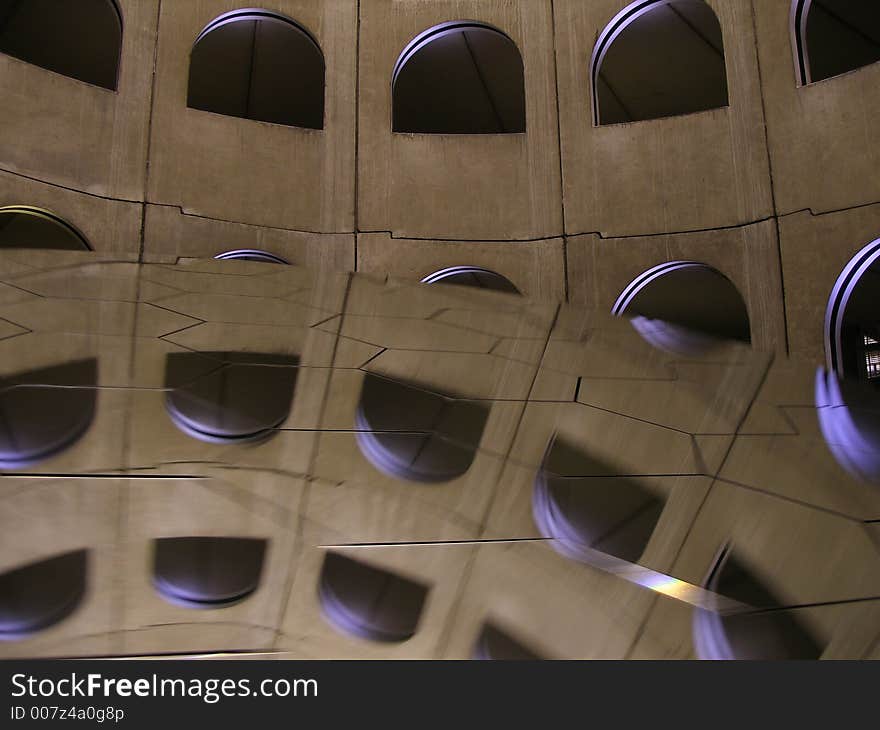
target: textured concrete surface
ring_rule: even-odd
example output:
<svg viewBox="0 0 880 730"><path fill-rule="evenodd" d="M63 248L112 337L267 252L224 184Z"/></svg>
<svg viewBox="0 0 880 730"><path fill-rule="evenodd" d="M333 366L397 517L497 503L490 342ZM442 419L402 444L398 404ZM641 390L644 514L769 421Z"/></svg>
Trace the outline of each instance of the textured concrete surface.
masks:
<svg viewBox="0 0 880 730"><path fill-rule="evenodd" d="M316 35L326 61L325 128L305 130L187 109L188 55L198 31L230 6L216 0L189 3L120 1L124 30L118 92L110 92L0 54L0 87L7 102L0 113L0 205L34 205L54 211L84 233L97 253L162 263L212 255L236 247L263 248L311 268L419 278L447 265L476 265L500 272L528 295L608 310L631 278L670 256L691 258L714 266L736 284L749 308L754 345L822 362L822 321L832 285L850 256L880 235L877 124L880 89L877 63L807 86L798 86L792 55L788 0L709 0L723 31L730 106L685 116L597 127L592 123L589 63L595 41L625 0L284 0L273 5ZM400 52L416 34L438 23L458 19L485 21L510 35L525 63L526 134L500 135L410 135L391 132L391 73Z"/></svg>
<svg viewBox="0 0 880 730"><path fill-rule="evenodd" d="M19 621L52 601L52 584L35 580L0 598L5 624L2 657L83 656L244 651L307 658L470 658L488 625L542 658L709 658L698 639L704 616L780 616L807 631L822 658L863 658L875 650L880 602L880 564L875 523L880 515L880 492L841 467L821 430L810 361L773 360L739 343L721 344L701 355L675 355L653 347L629 323L603 312L479 290L259 263L205 260L176 264L135 264L90 253L4 252L0 259L0 361L4 419L0 499L0 581L16 569L70 550L88 550L84 594L73 609L24 635L14 635L11 604ZM173 598L154 570L155 540L178 538L253 538L268 541L252 585L240 599L199 606ZM236 363L273 369L272 382L293 389L288 413L257 439L214 439L183 430L170 404L188 391L230 428L242 414L259 418L262 373L214 390L191 390ZM94 418L71 442L17 467L11 460L58 416L51 400L72 391L94 393ZM709 576L726 549L773 595L752 600L714 590ZM626 520L603 523L606 506L628 492L660 508L648 523L624 503ZM348 618L327 602L326 555L353 560L351 582L332 587ZM236 563L216 565L180 563L186 586L206 591ZM596 550L571 526L593 517L626 539ZM98 363L93 383L74 382L44 369L92 358ZM556 500L554 522L540 506L542 489L570 482L582 496ZM402 632L393 642L352 634L352 618ZM419 587L425 599L417 604L379 586L402 579ZM49 393L24 409L11 410L23 383ZM182 356L194 366L188 377L169 382L170 362ZM379 378L387 399L365 401L366 382ZM438 476L431 482L406 469L407 460ZM475 433L460 408L486 416ZM606 496L587 510L577 501L593 493ZM755 649L739 632L738 657ZM573 450L554 462L558 439ZM278 356L297 357L295 366L279 365Z"/></svg>

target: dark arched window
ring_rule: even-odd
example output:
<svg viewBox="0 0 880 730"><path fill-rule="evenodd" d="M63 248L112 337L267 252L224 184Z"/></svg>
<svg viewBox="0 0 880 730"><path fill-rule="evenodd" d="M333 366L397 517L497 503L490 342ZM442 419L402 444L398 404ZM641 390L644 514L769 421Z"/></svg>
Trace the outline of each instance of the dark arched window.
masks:
<svg viewBox="0 0 880 730"><path fill-rule="evenodd" d="M426 586L396 574L371 566L336 552L327 552L321 572L318 593L325 615L335 627L349 634L369 640L385 642L402 642L413 636L417 629L428 591Z"/></svg>
<svg viewBox="0 0 880 730"><path fill-rule="evenodd" d="M803 85L840 75L867 65L880 61L880 4L874 0L794 0L791 13L792 29L792 38L798 82Z"/></svg>
<svg viewBox="0 0 880 730"><path fill-rule="evenodd" d="M122 16L114 0L79 0L64 2L56 0L0 0L0 51L30 63L81 81L111 90L116 90L122 38Z"/></svg>
<svg viewBox="0 0 880 730"><path fill-rule="evenodd" d="M167 356L165 380L166 394L166 408L175 425L191 437L207 442L226 444L255 442L268 438L288 417L296 384L298 359L290 356L258 353L199 352L195 353L172 353Z"/></svg>
<svg viewBox="0 0 880 730"><path fill-rule="evenodd" d="M421 282L432 284L439 283L466 286L516 294L521 292L505 277L495 272L483 268L471 266L456 266L440 270L422 279Z"/></svg>
<svg viewBox="0 0 880 730"><path fill-rule="evenodd" d="M536 477L533 495L533 514L536 525L545 537L553 539L553 547L571 559L586 560L596 551L633 563L638 562L648 543L664 507L665 500L634 478L620 476L608 465L588 455L585 451L556 435L546 454L541 468Z"/></svg>
<svg viewBox="0 0 880 730"><path fill-rule="evenodd" d="M92 423L95 411L98 366L96 359L86 359L2 377L0 381L0 469L21 469L49 458L69 448L83 436Z"/></svg>
<svg viewBox="0 0 880 730"><path fill-rule="evenodd" d="M516 45L506 34L488 25L471 21L458 21L439 24L421 33L408 44L399 57L394 69L392 83L393 131L409 133L470 134L520 133L526 130L524 74L522 59Z"/></svg>
<svg viewBox="0 0 880 730"><path fill-rule="evenodd" d="M25 565L0 574L0 639L17 639L57 623L71 615L80 604L86 592L88 555L86 550L77 550Z"/></svg>
<svg viewBox="0 0 880 730"><path fill-rule="evenodd" d="M718 271L704 264L690 261L676 261L659 265L644 272L630 283L619 296L612 309L612 314L628 316L636 329L651 345L676 354L691 355L707 351L718 340L737 340L750 343L750 324L747 307L738 290L730 280Z"/></svg>
<svg viewBox="0 0 880 730"><path fill-rule="evenodd" d="M285 265L289 265L289 262L283 258L269 252L255 249L238 249L217 254L214 258L220 260L240 260L253 262L272 263Z"/></svg>
<svg viewBox="0 0 880 730"><path fill-rule="evenodd" d="M474 649L473 658L479 660L511 660L520 661L541 659L542 658L508 634L492 624L488 623L483 626L481 633L477 639Z"/></svg>
<svg viewBox="0 0 880 730"><path fill-rule="evenodd" d="M819 659L824 649L817 639L800 619L796 610L786 610L764 583L729 551L725 549L717 560L706 583L706 588L724 598L732 599L742 606L739 612L719 613L704 609L696 609L693 622L694 645L699 658L713 660L756 660Z"/></svg>
<svg viewBox="0 0 880 730"><path fill-rule="evenodd" d="M464 400L431 391L414 384L406 384L367 372L364 378L358 409L356 413L357 442L362 453L378 470L395 478L424 483L434 483L450 481L465 474L475 458L488 416L488 408L481 403Z"/></svg>
<svg viewBox="0 0 880 730"><path fill-rule="evenodd" d="M84 236L70 224L58 216L48 211L30 206L0 206L0 249L7 248L57 249L66 250L90 250L90 246Z"/></svg>
<svg viewBox="0 0 880 730"><path fill-rule="evenodd" d="M855 477L880 484L880 238L865 247L850 260L833 287L826 311L825 322L825 342L827 369L818 371L816 381L816 403L819 421L825 441L840 464Z"/></svg>
<svg viewBox="0 0 880 730"><path fill-rule="evenodd" d="M637 0L622 10L601 33L593 52L590 69L594 123L600 125L639 121L692 113L728 106L728 92L722 31L717 16L705 0Z"/></svg>
<svg viewBox="0 0 880 730"><path fill-rule="evenodd" d="M242 9L223 14L208 24L198 36L192 50L190 61L187 106L224 115L312 129L323 129L325 64L321 49L314 37L295 21L277 13L256 9Z"/></svg>
<svg viewBox="0 0 880 730"><path fill-rule="evenodd" d="M251 538L210 537L192 537L157 538L154 544L153 581L158 592L168 601L191 608L220 608L243 601L256 590L260 581L267 544L267 540Z"/></svg>

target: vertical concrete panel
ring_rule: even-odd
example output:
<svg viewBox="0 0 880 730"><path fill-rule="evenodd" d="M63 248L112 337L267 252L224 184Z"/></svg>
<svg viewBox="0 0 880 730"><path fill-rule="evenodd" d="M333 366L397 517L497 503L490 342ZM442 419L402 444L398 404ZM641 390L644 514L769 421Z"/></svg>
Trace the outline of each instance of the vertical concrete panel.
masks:
<svg viewBox="0 0 880 730"><path fill-rule="evenodd" d="M576 0L555 0L555 24L559 71L559 95L567 233L577 234L596 231L607 237L692 230L744 224L772 215L771 192L750 0L708 0L718 17L723 33L729 93L729 107L684 116L594 127L591 113L590 58L597 38L616 14L628 4L622 0L599 0L587 3Z"/></svg>
<svg viewBox="0 0 880 730"><path fill-rule="evenodd" d="M409 2L402 3L389 0L362 0L359 77L359 231L390 231L397 236L481 240L530 239L550 237L562 233L561 200L553 58L553 35L550 3L546 0L473 0ZM526 134L495 135L431 135L392 133L391 126L391 84L393 69L401 51L418 34L439 23L454 20L474 20L489 24L505 32L518 46L524 62L526 102Z"/></svg>
<svg viewBox="0 0 880 730"><path fill-rule="evenodd" d="M783 269L785 276L785 297L791 353L793 357L808 358L818 364L824 362L824 323L825 313L834 284L848 262L860 249L880 236L880 204L816 216L806 210L780 219L780 233Z"/></svg>
<svg viewBox="0 0 880 730"><path fill-rule="evenodd" d="M150 98L159 0L117 0L124 20L118 88L115 92L66 77L0 53L0 94L4 101L0 124L0 166L7 170L98 195L133 200L143 200Z"/></svg>
<svg viewBox="0 0 880 730"><path fill-rule="evenodd" d="M594 235L569 238L568 244L570 268L570 294L572 302L608 313L624 288L640 274L653 266L669 261L692 260L712 266L730 279L744 298L750 317L752 344L759 349L785 351L785 330L775 225L771 220L754 225L725 230L669 235L606 239ZM695 301L694 306L699 307L701 302Z"/></svg>
<svg viewBox="0 0 880 730"><path fill-rule="evenodd" d="M225 116L186 107L190 51L198 34L211 20L230 9L228 3L218 0L193 3L164 3L162 9L156 83L157 90L153 113L149 191L151 202L180 206L185 212L225 220L304 231L328 233L353 231L354 219L355 50L357 39L357 2L353 0L316 3L303 0L282 0L271 7L302 25L319 41L326 62L324 130L312 130Z"/></svg>
<svg viewBox="0 0 880 730"><path fill-rule="evenodd" d="M880 123L880 62L806 86L798 87L793 57L789 15L791 3L786 0L778 2L753 2L765 98L768 134L774 177L778 213L782 215L809 208L816 214L880 201Z"/></svg>

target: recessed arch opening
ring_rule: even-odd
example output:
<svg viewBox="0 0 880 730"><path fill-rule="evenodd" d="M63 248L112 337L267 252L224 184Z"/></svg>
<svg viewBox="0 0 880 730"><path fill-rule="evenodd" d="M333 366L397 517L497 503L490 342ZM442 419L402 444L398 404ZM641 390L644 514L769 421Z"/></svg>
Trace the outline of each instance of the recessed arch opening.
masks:
<svg viewBox="0 0 880 730"><path fill-rule="evenodd" d="M23 61L83 82L113 91L117 89L123 27L121 11L114 0L77 0L73 2L59 2L51 0L0 0L0 51Z"/></svg>
<svg viewBox="0 0 880 730"><path fill-rule="evenodd" d="M98 360L91 358L24 372L0 378L0 469L8 470L21 469L44 461L69 449L83 437L93 423L96 406L96 391L98 372Z"/></svg>
<svg viewBox="0 0 880 730"><path fill-rule="evenodd" d="M793 0L791 11L791 35L797 81L801 86L838 76L880 61L880 5L873 0Z"/></svg>
<svg viewBox="0 0 880 730"><path fill-rule="evenodd" d="M488 269L472 266L455 266L439 270L423 278L420 283L468 286L474 288L481 288L505 293L520 294L516 286L505 277Z"/></svg>
<svg viewBox="0 0 880 730"><path fill-rule="evenodd" d="M355 418L357 443L363 456L379 471L394 478L418 483L433 484L451 481L464 475L470 468L477 453L488 416L488 407L479 402L462 400L450 395L438 393L411 383L404 383L371 373L365 373Z"/></svg>
<svg viewBox="0 0 880 730"><path fill-rule="evenodd" d="M829 298L824 321L826 360L826 369L819 369L816 376L815 397L819 422L823 437L839 464L851 474L864 481L880 483L880 238L863 248L849 261L836 281Z"/></svg>
<svg viewBox="0 0 880 730"><path fill-rule="evenodd" d="M394 67L392 79L392 128L394 132L433 134L500 134L525 133L526 127L524 71L520 52L513 40L498 28L476 21L449 21L432 27L416 36L403 50Z"/></svg>
<svg viewBox="0 0 880 730"><path fill-rule="evenodd" d="M653 533L665 505L665 499L634 478L618 475L613 468L588 454L584 449L557 434L551 443L535 479L532 502L534 521L542 535L553 540L553 548L570 559L586 560L596 551L633 563L639 562Z"/></svg>
<svg viewBox="0 0 880 730"><path fill-rule="evenodd" d="M417 631L428 592L428 587L413 580L335 552L328 552L325 556L319 580L318 595L325 616L333 626L347 634L376 642L399 643L410 639Z"/></svg>
<svg viewBox="0 0 880 730"><path fill-rule="evenodd" d="M220 15L205 27L196 39L190 56L187 107L229 116L309 129L322 129L324 125L325 64L323 53L316 39L301 25L289 17L271 11L254 8L243 8Z"/></svg>
<svg viewBox="0 0 880 730"><path fill-rule="evenodd" d="M267 540L255 538L186 536L161 538L154 541L153 562L153 585L166 601L183 607L201 609L221 608L236 604L246 599L256 591L260 583L267 546Z"/></svg>
<svg viewBox="0 0 880 730"><path fill-rule="evenodd" d="M704 111L728 106L728 90L722 29L714 10L703 0L639 0L631 3L617 14L599 36L590 61L590 71L593 121L596 126L662 118Z"/></svg>
<svg viewBox="0 0 880 730"><path fill-rule="evenodd" d="M252 262L271 263L285 265L290 265L290 262L280 256L266 251L255 249L236 249L215 255L214 258L220 260L240 260Z"/></svg>
<svg viewBox="0 0 880 730"><path fill-rule="evenodd" d="M69 617L80 605L87 589L88 552L83 548L26 564L0 574L0 640L17 640L54 625Z"/></svg>
<svg viewBox="0 0 880 730"><path fill-rule="evenodd" d="M169 353L166 360L165 386L168 390L165 399L166 410L175 425L186 434L201 441L218 444L242 444L262 441L272 436L288 417L292 403L297 379L299 359L293 356L244 352L237 353L221 352Z"/></svg>
<svg viewBox="0 0 880 730"><path fill-rule="evenodd" d="M727 547L719 555L706 582L706 588L714 593L733 599L750 608L739 613L723 614L704 609L696 609L693 618L693 639L696 653L701 660L814 660L820 658L824 650L822 643L798 616L796 611L785 608L764 581Z"/></svg>
<svg viewBox="0 0 880 730"><path fill-rule="evenodd" d="M612 308L613 315L629 317L633 326L646 341L664 351L686 356L698 355L710 350L721 341L730 340L750 343L750 323L747 306L734 284L717 270L702 263L690 261L672 261L653 267L635 278L622 292Z"/></svg>
<svg viewBox="0 0 880 730"><path fill-rule="evenodd" d="M50 211L32 206L18 205L0 207L0 249L11 248L66 250L91 250L91 247L83 234L70 223Z"/></svg>

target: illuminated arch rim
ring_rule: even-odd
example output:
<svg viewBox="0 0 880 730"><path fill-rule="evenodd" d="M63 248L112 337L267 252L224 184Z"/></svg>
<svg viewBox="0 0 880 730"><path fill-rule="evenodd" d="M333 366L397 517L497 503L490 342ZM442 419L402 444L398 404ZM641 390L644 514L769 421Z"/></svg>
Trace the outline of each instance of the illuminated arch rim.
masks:
<svg viewBox="0 0 880 730"><path fill-rule="evenodd" d="M660 319L655 319L644 316L632 316L630 322L636 331L651 345L669 353L683 355L697 355L711 348L718 341L709 334L692 330L686 327ZM647 270L635 278L621 293L612 307L612 313L616 316L625 316L627 310L639 293L652 284L666 275L676 271L691 269L704 271L728 279L723 274L707 264L688 260L663 263Z"/></svg>
<svg viewBox="0 0 880 730"><path fill-rule="evenodd" d="M197 45L207 34L229 24L242 21L269 21L287 25L305 36L320 54L323 60L323 53L319 44L314 35L298 22L287 16L280 13L258 8L241 8L221 14L208 23L195 39L193 46Z"/></svg>
<svg viewBox="0 0 880 730"><path fill-rule="evenodd" d="M511 37L500 29L484 22L471 20L462 20L458 21L448 21L435 25L419 34L408 43L400 54L395 64L392 76L392 92L395 86L400 73L408 61L423 48L441 37L468 30L487 30L499 34L508 40L516 47L515 43Z"/></svg>
<svg viewBox="0 0 880 730"><path fill-rule="evenodd" d="M836 281L831 293L827 307L824 321L825 335L826 362L828 369L843 377L843 353L841 337L847 306L863 275L880 260L880 239L876 239L864 247L849 261Z"/></svg>
<svg viewBox="0 0 880 730"><path fill-rule="evenodd" d="M812 4L812 0L793 0L790 13L791 35L797 81L799 86L811 84L811 75L809 61L809 56L806 45L806 39L807 25Z"/></svg>
<svg viewBox="0 0 880 730"><path fill-rule="evenodd" d="M600 125L600 116L598 104L597 81L598 73L608 51L620 34L631 24L640 17L650 12L658 6L668 4L669 0L637 0L624 8L616 14L600 34L594 47L590 63L591 100L594 125Z"/></svg>
<svg viewBox="0 0 880 730"><path fill-rule="evenodd" d="M831 76L814 80L810 60L807 35L810 16L812 10L813 0L792 0L790 15L790 26L791 44L795 69L796 79L798 86L804 86L835 77Z"/></svg>
<svg viewBox="0 0 880 730"><path fill-rule="evenodd" d="M282 419L259 430L251 433L231 433L225 434L212 430L205 429L203 425L196 419L187 416L174 400L172 392L166 398L166 409L172 421L183 433L202 442L225 445L258 443L269 439L287 418Z"/></svg>
<svg viewBox="0 0 880 730"><path fill-rule="evenodd" d="M419 283L431 284L440 283L446 280L458 276L469 275L482 275L496 279L510 289L511 293L519 293L518 288L508 279L502 275L494 271L480 267L463 265L445 268L437 271L421 279Z"/></svg>
<svg viewBox="0 0 880 730"><path fill-rule="evenodd" d="M18 214L32 216L46 221L59 226L80 242L84 249L91 251L92 249L85 235L78 229L66 220L49 210L34 206L24 205L10 205L0 207L0 216L7 214Z"/></svg>
<svg viewBox="0 0 880 730"><path fill-rule="evenodd" d="M228 251L215 255L214 258L218 260L243 260L255 262L261 262L285 265L290 265L290 262L282 257L263 250L255 249L237 249Z"/></svg>
<svg viewBox="0 0 880 730"><path fill-rule="evenodd" d="M599 126L601 122L598 101L598 89L597 80L598 74L606 55L614 42L626 28L638 19L660 6L668 4L674 0L636 0L617 13L600 34L592 52L590 63L591 100L593 121L595 126Z"/></svg>
<svg viewBox="0 0 880 730"><path fill-rule="evenodd" d="M880 239L876 239L861 249L847 264L836 281L829 298L824 321L826 367L817 369L815 380L815 402L820 429L826 444L841 467L856 478L873 483L880 483L880 409L875 399L867 403L861 393L851 393L849 400L845 391L850 387L845 381L842 332L849 303L864 274L880 261ZM861 401L860 407L852 407L853 395Z"/></svg>
<svg viewBox="0 0 880 730"><path fill-rule="evenodd" d="M694 261L675 261L664 263L648 269L637 277L624 289L615 302L612 308L612 313L616 316L622 316L635 298L640 292L652 283L665 275L677 270L688 269L698 269L710 271L716 271L707 265Z"/></svg>

